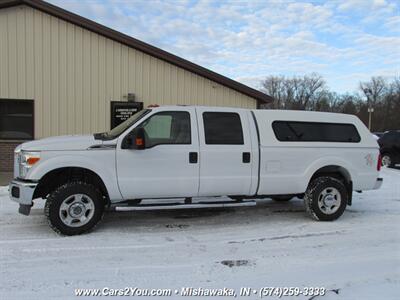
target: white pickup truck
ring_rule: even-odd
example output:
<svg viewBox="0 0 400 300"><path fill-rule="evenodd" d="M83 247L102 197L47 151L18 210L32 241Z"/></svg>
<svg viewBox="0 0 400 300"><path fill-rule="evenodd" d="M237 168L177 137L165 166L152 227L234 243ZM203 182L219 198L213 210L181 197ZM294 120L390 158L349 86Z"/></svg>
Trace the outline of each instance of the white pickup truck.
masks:
<svg viewBox="0 0 400 300"><path fill-rule="evenodd" d="M378 144L369 131L357 117L351 115L315 112L181 106L163 106L142 110L110 131L86 136L62 136L27 142L17 147L15 151L15 178L9 185L10 198L20 204L20 213L28 215L35 199L41 198L46 199L45 212L50 225L56 232L68 235L80 234L92 228L102 217L105 207L112 207L118 210L171 209L186 208L240 206L256 205L255 198L269 198L284 201L296 196L304 199L306 211L316 220L331 221L342 215L347 205L351 205L352 192L379 188L383 181L379 177L380 161Z"/></svg>

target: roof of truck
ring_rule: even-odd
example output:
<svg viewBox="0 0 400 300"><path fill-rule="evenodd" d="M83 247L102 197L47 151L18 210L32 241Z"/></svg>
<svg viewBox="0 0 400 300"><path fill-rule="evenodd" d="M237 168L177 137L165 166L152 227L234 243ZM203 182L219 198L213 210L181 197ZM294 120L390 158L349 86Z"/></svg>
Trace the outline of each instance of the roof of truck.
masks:
<svg viewBox="0 0 400 300"><path fill-rule="evenodd" d="M179 109L183 107L197 107L205 109L216 110L242 110L251 111L258 115L268 115L269 118L274 119L286 118L289 120L309 121L332 122L336 122L343 123L344 121L351 122L351 124L355 120L359 120L357 116L348 114L327 112L312 111L292 110L261 109L251 109L230 107L212 106L190 105L162 105L160 106L149 107L149 109L167 108L168 109Z"/></svg>
<svg viewBox="0 0 400 300"><path fill-rule="evenodd" d="M266 137L274 136L271 124L275 121L283 121L327 123L335 123L350 124L355 125L362 139L360 143L341 143L342 146L351 147L361 147L359 146L378 147L377 143L368 129L358 117L354 115L340 113L322 112L310 111L288 110L256 109L251 109L227 107L196 106L184 105L176 105L174 106L167 106L151 107L151 109L169 109L167 110L181 109L185 107L208 109L211 111L222 111L220 112L228 111L232 112L237 111L249 111L253 112L257 121L260 132L264 133L262 140ZM268 138L268 143L271 144L271 139ZM276 145L281 142L276 141Z"/></svg>

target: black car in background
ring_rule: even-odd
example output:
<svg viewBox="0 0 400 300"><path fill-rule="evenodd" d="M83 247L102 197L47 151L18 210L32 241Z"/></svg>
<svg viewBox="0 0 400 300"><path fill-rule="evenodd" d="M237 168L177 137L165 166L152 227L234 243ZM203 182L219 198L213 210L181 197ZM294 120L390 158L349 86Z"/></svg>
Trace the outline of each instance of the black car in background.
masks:
<svg viewBox="0 0 400 300"><path fill-rule="evenodd" d="M384 134L384 132L373 132L373 135L377 136L377 138L379 138L383 136Z"/></svg>
<svg viewBox="0 0 400 300"><path fill-rule="evenodd" d="M380 146L380 151L382 159L382 165L390 167L394 167L396 164L400 164L400 130L394 130L385 132L379 139L378 142Z"/></svg>

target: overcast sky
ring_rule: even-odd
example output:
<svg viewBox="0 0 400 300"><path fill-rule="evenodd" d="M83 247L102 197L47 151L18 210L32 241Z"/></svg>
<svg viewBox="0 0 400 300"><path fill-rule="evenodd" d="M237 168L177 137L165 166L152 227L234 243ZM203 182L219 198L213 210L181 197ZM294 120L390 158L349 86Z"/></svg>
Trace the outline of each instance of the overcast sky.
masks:
<svg viewBox="0 0 400 300"><path fill-rule="evenodd" d="M360 80L366 80L373 76L400 76L400 1L378 0L308 1L252 1L241 0L232 1L124 0L91 0L87 1L75 0L51 0L50 2L107 26L127 34L189 60L212 70L257 88L261 79L268 75L301 75L306 73L317 72L324 76L332 90L339 92L352 92L356 90Z"/></svg>

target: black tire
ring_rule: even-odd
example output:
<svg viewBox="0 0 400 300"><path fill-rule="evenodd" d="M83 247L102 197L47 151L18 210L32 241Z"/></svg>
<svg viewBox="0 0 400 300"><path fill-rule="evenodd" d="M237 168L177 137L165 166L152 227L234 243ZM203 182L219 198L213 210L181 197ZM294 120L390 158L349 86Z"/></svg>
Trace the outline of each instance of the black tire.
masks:
<svg viewBox="0 0 400 300"><path fill-rule="evenodd" d="M81 234L90 230L101 220L104 212L104 203L102 200L102 193L92 185L82 182L68 182L50 193L46 201L45 208L45 213L50 227L57 233L70 236ZM73 197L78 194L83 196L84 198L92 200L93 212L90 212L91 218L81 226L75 225L75 227L66 225L59 215L63 214L60 212L61 206L66 199Z"/></svg>
<svg viewBox="0 0 400 300"><path fill-rule="evenodd" d="M279 202L286 202L291 200L292 198L293 200L293 196L287 195L283 195L281 196L276 196L272 197L272 200Z"/></svg>
<svg viewBox="0 0 400 300"><path fill-rule="evenodd" d="M348 193L346 187L343 182L335 178L331 177L318 177L311 182L308 187L304 197L304 202L306 210L311 217L316 220L323 221L332 221L338 219L343 213L346 208L348 201ZM323 208L320 208L320 204L324 207L324 202L322 202L320 198L323 192L330 189L335 190L339 193L340 197L340 204L332 206L334 211L335 212L330 213L326 213ZM331 196L332 201L337 201L338 197ZM324 209L328 209L327 207ZM329 211L331 208L329 207Z"/></svg>

